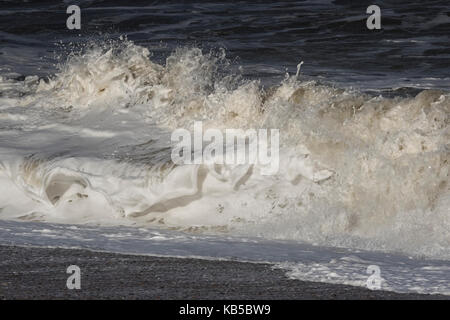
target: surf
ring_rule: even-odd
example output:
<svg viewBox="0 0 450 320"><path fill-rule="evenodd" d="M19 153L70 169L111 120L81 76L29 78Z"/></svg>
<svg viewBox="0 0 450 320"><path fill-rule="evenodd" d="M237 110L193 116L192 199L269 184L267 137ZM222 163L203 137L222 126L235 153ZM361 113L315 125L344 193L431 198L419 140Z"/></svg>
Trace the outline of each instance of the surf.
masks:
<svg viewBox="0 0 450 320"><path fill-rule="evenodd" d="M49 222L153 227L201 233L228 234L298 241L312 244L402 252L419 256L450 258L449 129L450 93L439 90L425 90L412 97L391 97L323 84L315 80L287 74L284 80L270 87L263 86L259 80L250 80L233 71L223 51L209 52L193 47L178 48L162 63L154 62L150 50L126 40L113 43L89 45L79 53L71 53L55 74L48 77L27 76L22 80L0 78L0 161L0 179L2 187L0 218ZM280 132L280 167L275 175L264 175L261 165L176 165L170 159L170 135L177 127L193 132L194 121L202 121L205 130L210 128L224 131L228 128L278 128Z"/></svg>

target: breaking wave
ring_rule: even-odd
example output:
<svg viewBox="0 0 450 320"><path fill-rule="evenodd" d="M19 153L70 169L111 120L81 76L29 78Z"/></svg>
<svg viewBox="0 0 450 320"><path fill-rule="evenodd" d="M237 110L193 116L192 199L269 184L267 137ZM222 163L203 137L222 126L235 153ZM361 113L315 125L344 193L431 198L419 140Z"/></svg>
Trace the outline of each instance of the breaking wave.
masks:
<svg viewBox="0 0 450 320"><path fill-rule="evenodd" d="M195 232L218 232L295 240L316 244L401 252L450 259L449 119L450 97L448 92L427 89L412 97L388 98L325 85L290 74L277 85L266 88L257 81L245 79L235 72L222 51L206 53L197 48L179 48L162 64L155 62L147 49L126 40L109 46L91 45L79 54L72 54L55 75L47 79L30 76L20 80L0 78L0 199L0 218L61 222L156 226ZM205 128L275 128L280 130L280 170L276 175L264 176L257 165L236 166L174 165L170 159L170 131L180 127L191 128L195 120L202 120Z"/></svg>

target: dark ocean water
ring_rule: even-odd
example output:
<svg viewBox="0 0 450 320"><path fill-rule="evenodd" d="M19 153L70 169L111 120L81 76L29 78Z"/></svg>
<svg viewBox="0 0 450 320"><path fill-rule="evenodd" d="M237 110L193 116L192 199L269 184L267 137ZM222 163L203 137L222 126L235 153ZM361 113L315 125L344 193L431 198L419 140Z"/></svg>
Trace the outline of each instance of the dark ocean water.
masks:
<svg viewBox="0 0 450 320"><path fill-rule="evenodd" d="M242 66L244 75L250 78L258 78L268 82L277 82L284 77L286 70L295 73L297 64L303 60L302 74L326 81L368 89L425 88L450 88L450 1L356 1L346 0L274 2L264 1L215 2L187 1L123 1L119 0L49 1L4 1L0 2L0 74L15 73L22 75L38 74L44 75L53 73L55 63L62 59L61 44L65 45L95 40L115 39L124 34L137 44L148 47L156 60L163 61L176 47L195 46L205 50L225 48L228 56L237 66ZM66 25L66 8L71 4L79 4L82 13L81 30L67 30ZM368 30L366 26L366 7L376 3L381 9L381 30Z"/></svg>

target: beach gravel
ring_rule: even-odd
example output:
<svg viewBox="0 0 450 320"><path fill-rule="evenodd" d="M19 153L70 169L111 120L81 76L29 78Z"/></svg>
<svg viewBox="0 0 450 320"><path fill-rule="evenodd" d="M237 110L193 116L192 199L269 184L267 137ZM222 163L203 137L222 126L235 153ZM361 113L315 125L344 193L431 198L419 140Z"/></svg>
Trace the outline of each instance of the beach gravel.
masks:
<svg viewBox="0 0 450 320"><path fill-rule="evenodd" d="M289 279L282 270L273 269L271 265L229 261L217 261L187 258L176 258L118 254L75 249L45 248L9 246L0 246L0 299L196 299L262 299L267 300L290 299L449 299L445 296L412 294L403 294L381 291L373 291L359 287L312 282ZM66 286L67 278L71 275L66 273L69 265L78 265L81 270L81 290L69 290Z"/></svg>

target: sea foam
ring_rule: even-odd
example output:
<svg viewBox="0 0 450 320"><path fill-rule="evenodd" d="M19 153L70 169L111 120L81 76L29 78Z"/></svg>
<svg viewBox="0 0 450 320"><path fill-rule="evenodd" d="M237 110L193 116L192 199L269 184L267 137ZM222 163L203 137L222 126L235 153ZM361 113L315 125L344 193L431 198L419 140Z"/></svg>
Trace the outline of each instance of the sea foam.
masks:
<svg viewBox="0 0 450 320"><path fill-rule="evenodd" d="M264 88L259 81L245 79L233 72L223 53L205 53L197 48L179 48L162 64L155 62L148 50L129 41L110 45L90 45L80 53L71 55L55 74L47 79L29 76L22 81L0 77L0 182L3 191L0 195L0 218L70 223L153 226L196 232L237 234L275 239L287 239L316 244L401 252L450 259L449 123L450 97L448 92L427 89L412 97L388 98L335 87L289 75L277 85ZM272 128L280 130L280 169L276 175L263 176L258 165L239 166L221 165L174 165L170 159L170 133L177 128L191 129L195 121L202 121L205 128Z"/></svg>

